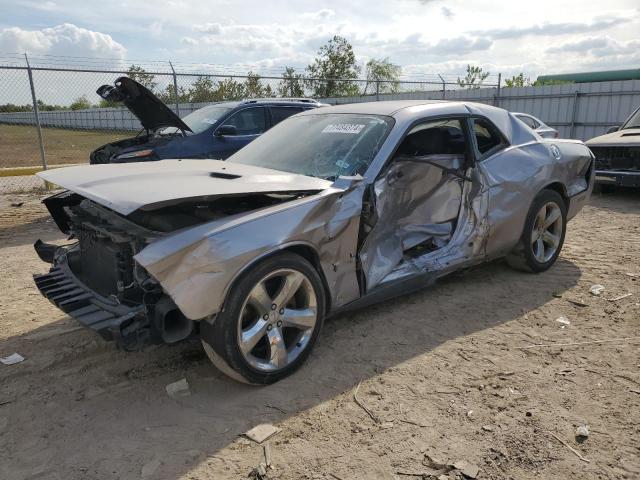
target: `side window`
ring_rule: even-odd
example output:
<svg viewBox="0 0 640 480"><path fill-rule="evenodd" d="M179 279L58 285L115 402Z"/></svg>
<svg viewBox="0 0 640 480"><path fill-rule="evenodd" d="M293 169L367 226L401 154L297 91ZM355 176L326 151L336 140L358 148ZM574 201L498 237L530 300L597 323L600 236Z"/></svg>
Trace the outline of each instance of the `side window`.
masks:
<svg viewBox="0 0 640 480"><path fill-rule="evenodd" d="M477 118L473 120L473 131L476 141L478 150L481 155L499 147L503 144L502 138L494 126L486 120Z"/></svg>
<svg viewBox="0 0 640 480"><path fill-rule="evenodd" d="M257 135L263 133L266 129L265 111L264 107L254 107L245 109L237 113L223 123L226 125L231 125L236 127L237 131L237 135Z"/></svg>
<svg viewBox="0 0 640 480"><path fill-rule="evenodd" d="M534 120L530 117L526 116L518 116L518 119L522 121L524 123L530 128L535 130L538 126Z"/></svg>
<svg viewBox="0 0 640 480"><path fill-rule="evenodd" d="M303 109L299 107L279 106L271 106L270 108L271 112L273 125L275 125L292 115L299 113L303 111Z"/></svg>
<svg viewBox="0 0 640 480"><path fill-rule="evenodd" d="M430 121L416 125L409 132L397 150L396 156L421 156L445 154L461 155L465 155L466 148L464 132L462 128L461 121L456 119L448 119L442 120Z"/></svg>

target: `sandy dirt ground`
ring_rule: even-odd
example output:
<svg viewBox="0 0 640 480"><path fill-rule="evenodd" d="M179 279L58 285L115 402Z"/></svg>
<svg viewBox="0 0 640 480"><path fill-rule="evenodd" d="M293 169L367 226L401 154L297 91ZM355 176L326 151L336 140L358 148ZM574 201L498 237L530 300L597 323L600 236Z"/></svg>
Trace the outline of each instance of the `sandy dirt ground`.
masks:
<svg viewBox="0 0 640 480"><path fill-rule="evenodd" d="M273 469L268 470L269 479L404 479L439 478L437 465L463 460L479 467L479 479L638 479L640 470L640 193L595 196L590 205L570 224L565 247L555 267L541 275L515 272L499 261L447 278L435 287L328 321L312 356L295 375L271 387L250 387L230 381L211 367L198 342L151 347L140 353L123 353L60 312L37 293L30 276L48 269L34 254L31 245L38 237L50 241L64 240L34 196L0 197L0 357L19 352L27 360L12 366L0 365L0 479L244 479L263 459L263 448L240 435L259 423L272 423L283 430L270 440ZM176 399L167 396L165 385L186 377L192 395ZM578 443L574 432L579 425L589 425L590 437ZM588 293L593 284L603 284L606 290L598 297ZM450 471L447 478L459 478L459 471ZM566 344L524 348L537 344ZM563 315L571 324L556 321Z"/></svg>

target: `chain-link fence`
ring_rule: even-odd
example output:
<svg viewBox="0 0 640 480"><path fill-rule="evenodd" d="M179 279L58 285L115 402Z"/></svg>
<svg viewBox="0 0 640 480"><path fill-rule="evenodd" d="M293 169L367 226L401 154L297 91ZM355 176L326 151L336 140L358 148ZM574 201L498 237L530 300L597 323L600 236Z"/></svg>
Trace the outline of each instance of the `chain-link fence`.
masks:
<svg viewBox="0 0 640 480"><path fill-rule="evenodd" d="M121 62L97 66L95 60L47 57L30 57L11 54L0 58L0 193L13 192L42 188L43 184L34 174L37 170L88 162L90 153L99 146L135 135L141 128L138 119L124 107L101 99L95 89L104 84L112 85L119 76L130 76L154 92L161 100L182 117L208 104L215 102L253 98L288 97L308 97L335 104L350 100L371 101L394 95L429 92L440 98L446 98L447 92L466 87L459 84L457 75L422 75L419 80L376 81L361 79L325 79L309 78L291 68L278 76L272 73L236 75L222 72L220 66L193 65L173 65L169 62L133 62L136 66ZM499 75L485 78L482 86L499 90ZM210 73L207 68L216 69Z"/></svg>

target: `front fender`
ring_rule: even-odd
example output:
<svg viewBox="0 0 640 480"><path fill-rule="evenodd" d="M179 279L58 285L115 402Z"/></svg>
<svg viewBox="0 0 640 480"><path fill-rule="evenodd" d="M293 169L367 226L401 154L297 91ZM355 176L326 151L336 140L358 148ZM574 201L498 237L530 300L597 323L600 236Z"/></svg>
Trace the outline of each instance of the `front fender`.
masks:
<svg viewBox="0 0 640 480"><path fill-rule="evenodd" d="M228 291L235 279L262 258L289 246L299 244L308 245L316 251L326 280L332 305L339 306L359 298L359 291L355 268L356 248L360 217L363 187L359 186L349 191L331 189L317 195L242 216L231 221L217 221L201 225L152 243L135 256L135 260L153 276L185 315L192 320L198 320L220 312Z"/></svg>

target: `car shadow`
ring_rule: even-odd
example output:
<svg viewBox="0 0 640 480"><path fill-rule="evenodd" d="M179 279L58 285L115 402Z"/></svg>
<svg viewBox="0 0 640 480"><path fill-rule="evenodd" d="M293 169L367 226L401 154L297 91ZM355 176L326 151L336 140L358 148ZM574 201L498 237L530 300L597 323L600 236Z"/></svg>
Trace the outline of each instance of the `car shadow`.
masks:
<svg viewBox="0 0 640 480"><path fill-rule="evenodd" d="M9 455L0 474L25 478L39 468L57 473L62 478L80 478L79 472L86 472L86 478L138 478L143 465L154 459L161 459L155 478L180 478L233 442L241 433L260 423L278 423L355 388L359 383L406 362L426 358L437 347L447 343L456 349L457 340L518 319L576 285L582 273L576 264L561 257L550 271L536 275L514 271L499 261L444 278L434 287L327 320L313 353L298 372L274 385L258 387L236 383L213 369L197 341L173 346L154 346L137 353L124 353L67 317L3 341L2 352L18 351L27 358L23 363L0 370L0 383L4 385L0 403L0 415L9 419L3 448ZM191 391L190 397L170 398L165 391L165 385L186 377ZM523 346L533 341L523 332L521 339ZM431 374L423 360L424 377ZM46 314L58 315L52 305Z"/></svg>

